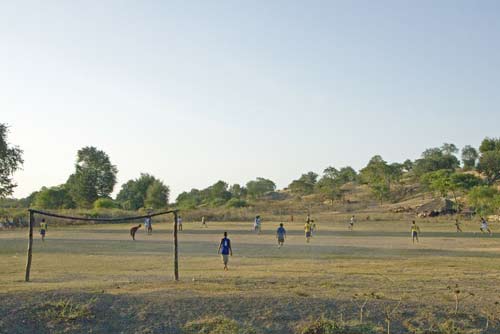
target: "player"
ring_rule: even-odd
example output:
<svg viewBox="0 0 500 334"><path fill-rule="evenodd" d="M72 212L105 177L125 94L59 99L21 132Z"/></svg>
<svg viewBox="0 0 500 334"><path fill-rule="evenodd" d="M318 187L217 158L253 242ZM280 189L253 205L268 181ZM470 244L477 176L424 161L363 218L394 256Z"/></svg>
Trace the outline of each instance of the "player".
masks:
<svg viewBox="0 0 500 334"><path fill-rule="evenodd" d="M492 231L490 229L488 225L488 223L482 216L481 219L481 225L480 230L482 233L486 233L486 232L492 235Z"/></svg>
<svg viewBox="0 0 500 334"><path fill-rule="evenodd" d="M224 232L224 237L221 241L219 245L218 254L221 254L224 266L224 272L228 270L227 264L228 265L229 256L233 256L232 250L231 243L229 238L227 238L227 232Z"/></svg>
<svg viewBox="0 0 500 334"><path fill-rule="evenodd" d="M258 234L260 234L261 230L261 225L262 221L260 215L258 215L255 217L254 224L254 231Z"/></svg>
<svg viewBox="0 0 500 334"><path fill-rule="evenodd" d="M419 240L418 236L420 232L420 229L414 220L412 222L411 229L411 233L413 245L415 243L415 239L416 240L418 244Z"/></svg>
<svg viewBox="0 0 500 334"><path fill-rule="evenodd" d="M178 231L182 231L183 230L182 219L180 215L179 215L177 219L178 227Z"/></svg>
<svg viewBox="0 0 500 334"><path fill-rule="evenodd" d="M201 222L202 226L203 227L208 228L206 221L205 216L202 216Z"/></svg>
<svg viewBox="0 0 500 334"><path fill-rule="evenodd" d="M45 223L45 219L42 219L41 223L40 224L40 234L43 242L45 240L45 236L47 231L47 226L48 228L46 221Z"/></svg>
<svg viewBox="0 0 500 334"><path fill-rule="evenodd" d="M351 218L350 217L349 228L348 226L349 231L353 231L353 229L355 221L355 217L353 214Z"/></svg>
<svg viewBox="0 0 500 334"><path fill-rule="evenodd" d="M152 234L152 221L151 217L147 217L145 220L144 224L145 228L147 234L150 235Z"/></svg>
<svg viewBox="0 0 500 334"><path fill-rule="evenodd" d="M458 219L455 219L456 232L459 233L459 232L463 232L461 228L461 225Z"/></svg>
<svg viewBox="0 0 500 334"><path fill-rule="evenodd" d="M308 243L310 242L311 234L311 225L310 221L306 220L306 222L304 226L304 229L306 241Z"/></svg>
<svg viewBox="0 0 500 334"><path fill-rule="evenodd" d="M278 248L281 248L283 245L285 241L286 235L286 231L284 227L283 228L283 223L280 223L280 225L277 230L276 235L278 242Z"/></svg>
<svg viewBox="0 0 500 334"><path fill-rule="evenodd" d="M310 220L311 230L311 237L313 237L314 232L315 234L316 228L316 224L314 220L312 219Z"/></svg>
<svg viewBox="0 0 500 334"><path fill-rule="evenodd" d="M135 241L135 235L137 231L142 225L140 224L136 226L133 226L130 230L130 234L133 240Z"/></svg>

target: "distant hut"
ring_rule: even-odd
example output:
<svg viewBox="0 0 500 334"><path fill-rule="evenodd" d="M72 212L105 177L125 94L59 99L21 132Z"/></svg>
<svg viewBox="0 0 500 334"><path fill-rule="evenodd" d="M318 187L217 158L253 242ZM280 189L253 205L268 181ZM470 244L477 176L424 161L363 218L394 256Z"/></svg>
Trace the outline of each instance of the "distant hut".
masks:
<svg viewBox="0 0 500 334"><path fill-rule="evenodd" d="M421 217L433 217L441 215L452 214L456 213L455 204L454 202L448 199L442 198L438 198L420 206L416 210L417 215Z"/></svg>

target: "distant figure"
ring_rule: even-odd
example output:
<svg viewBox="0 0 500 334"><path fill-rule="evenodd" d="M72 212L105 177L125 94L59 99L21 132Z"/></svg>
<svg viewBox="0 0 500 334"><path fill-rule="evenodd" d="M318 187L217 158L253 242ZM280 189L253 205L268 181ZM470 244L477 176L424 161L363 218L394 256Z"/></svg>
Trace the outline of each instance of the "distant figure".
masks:
<svg viewBox="0 0 500 334"><path fill-rule="evenodd" d="M261 225L262 221L260 215L258 215L255 217L254 224L254 231L259 234L260 234L261 230Z"/></svg>
<svg viewBox="0 0 500 334"><path fill-rule="evenodd" d="M221 254L224 266L224 270L227 271L228 269L227 264L228 266L229 256L232 256L232 251L230 239L227 238L227 232L224 232L224 238L222 238L221 242L220 242L218 250L218 254Z"/></svg>
<svg viewBox="0 0 500 334"><path fill-rule="evenodd" d="M180 231L182 231L183 230L182 219L180 215L179 215L177 219L178 229Z"/></svg>
<svg viewBox="0 0 500 334"><path fill-rule="evenodd" d="M202 216L201 222L202 226L203 227L207 228L208 227L206 221L205 216Z"/></svg>
<svg viewBox="0 0 500 334"><path fill-rule="evenodd" d="M294 220L294 216L292 214L290 217L290 222L294 223L293 222Z"/></svg>
<svg viewBox="0 0 500 334"><path fill-rule="evenodd" d="M277 230L276 232L276 236L278 241L278 248L281 248L283 245L285 241L286 235L286 231L284 227L283 228L283 223L280 223L280 225Z"/></svg>
<svg viewBox="0 0 500 334"><path fill-rule="evenodd" d="M140 223L139 225L135 226L130 229L130 234L133 240L135 241L135 235L137 231L142 225Z"/></svg>
<svg viewBox="0 0 500 334"><path fill-rule="evenodd" d="M413 219L412 223L411 228L412 241L414 244L416 239L417 243L419 242L419 238L418 236L420 232L420 228L417 226L415 221Z"/></svg>
<svg viewBox="0 0 500 334"><path fill-rule="evenodd" d="M462 232L462 231L459 220L457 219L455 219L456 232L459 233L457 232Z"/></svg>
<svg viewBox="0 0 500 334"><path fill-rule="evenodd" d="M46 233L48 229L46 228L48 227L46 221L45 223L45 219L42 219L41 223L40 224L40 232L42 240L43 241L44 241Z"/></svg>
<svg viewBox="0 0 500 334"><path fill-rule="evenodd" d="M350 217L349 228L348 226L349 231L353 231L353 229L355 221L355 217L353 214L351 218Z"/></svg>
<svg viewBox="0 0 500 334"><path fill-rule="evenodd" d="M488 223L482 216L481 219L481 225L480 230L482 233L486 233L486 232L492 235L492 231L490 229L488 225Z"/></svg>
<svg viewBox="0 0 500 334"><path fill-rule="evenodd" d="M316 224L314 220L312 219L310 220L311 230L311 237L313 237L314 232L315 234L316 228Z"/></svg>
<svg viewBox="0 0 500 334"><path fill-rule="evenodd" d="M152 221L151 217L147 217L145 220L145 221L144 225L146 229L146 233L149 235L153 234L152 233Z"/></svg>
<svg viewBox="0 0 500 334"><path fill-rule="evenodd" d="M304 229L306 241L308 243L310 242L311 234L311 223L308 221L307 220L304 226Z"/></svg>

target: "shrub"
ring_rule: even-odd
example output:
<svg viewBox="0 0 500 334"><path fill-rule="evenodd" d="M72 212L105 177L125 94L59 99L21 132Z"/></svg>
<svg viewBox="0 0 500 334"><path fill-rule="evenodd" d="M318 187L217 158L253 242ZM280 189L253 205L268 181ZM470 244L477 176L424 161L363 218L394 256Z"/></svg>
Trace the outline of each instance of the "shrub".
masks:
<svg viewBox="0 0 500 334"><path fill-rule="evenodd" d="M222 316L217 316L215 317L208 317L200 319L186 323L183 329L183 334L254 334L257 332L251 328L247 326L242 325L236 321Z"/></svg>
<svg viewBox="0 0 500 334"><path fill-rule="evenodd" d="M365 325L361 324L354 326L350 326L338 323L332 320L324 318L320 318L315 320L301 324L297 329L297 334L373 334L378 333L377 329L371 325Z"/></svg>
<svg viewBox="0 0 500 334"><path fill-rule="evenodd" d="M232 208L239 208L248 206L247 202L244 200L236 198L233 198L227 202L226 206Z"/></svg>
<svg viewBox="0 0 500 334"><path fill-rule="evenodd" d="M118 208L118 206L112 199L104 198L99 198L101 199L97 199L93 204L94 209L109 209Z"/></svg>

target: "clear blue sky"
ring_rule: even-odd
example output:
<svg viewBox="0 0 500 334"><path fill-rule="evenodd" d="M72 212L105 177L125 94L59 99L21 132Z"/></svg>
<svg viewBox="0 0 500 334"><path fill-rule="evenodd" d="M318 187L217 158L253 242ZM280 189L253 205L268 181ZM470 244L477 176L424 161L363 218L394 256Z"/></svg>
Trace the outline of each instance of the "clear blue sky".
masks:
<svg viewBox="0 0 500 334"><path fill-rule="evenodd" d="M372 155L379 154L391 162L417 158L424 149L451 142L461 147L467 143L477 147L484 136L500 136L500 1L482 1L273 1L3 1L0 5L0 122L11 125L10 141L24 149L25 167L14 176L19 184L14 196L25 196L41 187L64 183L73 170L77 149L91 144L107 152L118 167L120 184L145 172L153 173L171 187L174 196L193 187L202 188L222 179L230 183L244 183L258 176L272 178L281 188L308 170L320 172L329 165L363 167Z"/></svg>

